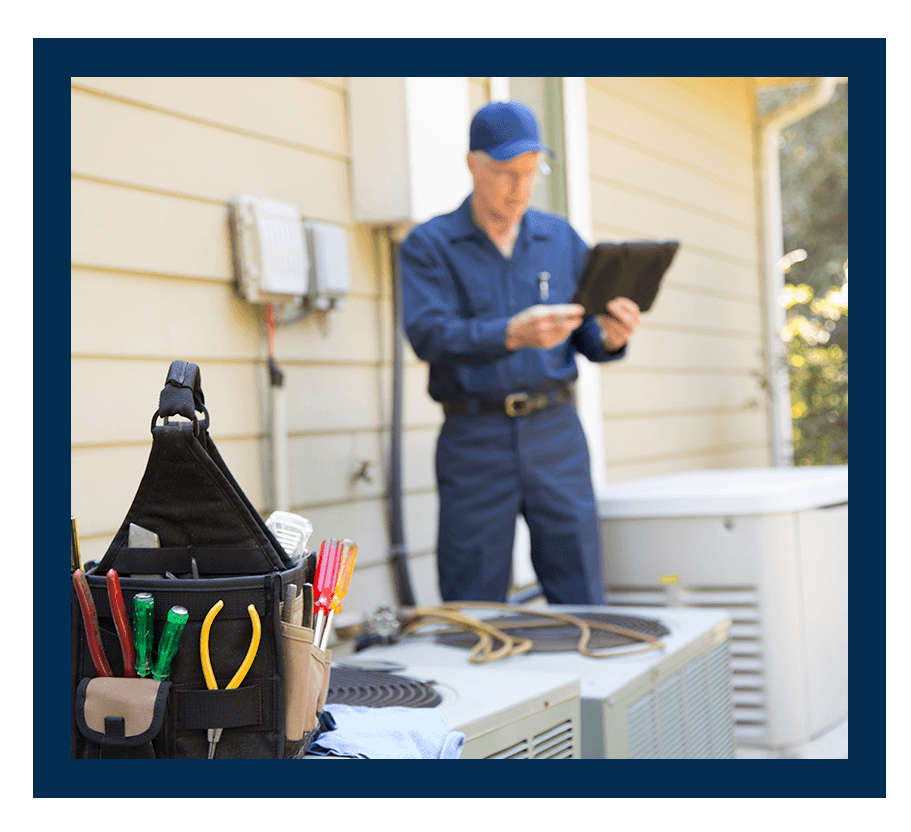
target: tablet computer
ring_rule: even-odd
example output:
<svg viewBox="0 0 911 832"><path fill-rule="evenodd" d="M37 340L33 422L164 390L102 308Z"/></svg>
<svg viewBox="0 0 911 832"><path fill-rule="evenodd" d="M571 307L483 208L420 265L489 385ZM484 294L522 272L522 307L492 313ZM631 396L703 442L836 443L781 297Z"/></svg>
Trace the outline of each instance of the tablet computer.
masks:
<svg viewBox="0 0 911 832"><path fill-rule="evenodd" d="M636 302L642 312L648 311L656 298L661 281L679 247L678 241L634 241L630 242L597 244L590 253L586 268L573 301L585 306L585 315L606 314L606 304L617 297L626 297Z"/></svg>

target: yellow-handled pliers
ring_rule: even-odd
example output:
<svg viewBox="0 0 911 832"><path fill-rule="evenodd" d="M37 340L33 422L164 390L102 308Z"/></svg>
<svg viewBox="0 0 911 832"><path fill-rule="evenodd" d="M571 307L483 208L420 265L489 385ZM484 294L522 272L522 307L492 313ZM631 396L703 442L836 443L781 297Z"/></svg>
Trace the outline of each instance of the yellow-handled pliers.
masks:
<svg viewBox="0 0 911 832"><path fill-rule="evenodd" d="M209 637L213 621L224 605L221 599L209 611L204 620L200 637L200 655L204 677L209 690L218 690L209 654ZM250 668L257 653L261 635L261 622L254 605L250 604L247 608L253 627L253 633L247 653L241 665L228 684L225 689L235 689L240 685ZM207 759L214 759L215 750L223 729L219 728L208 728L209 751Z"/></svg>

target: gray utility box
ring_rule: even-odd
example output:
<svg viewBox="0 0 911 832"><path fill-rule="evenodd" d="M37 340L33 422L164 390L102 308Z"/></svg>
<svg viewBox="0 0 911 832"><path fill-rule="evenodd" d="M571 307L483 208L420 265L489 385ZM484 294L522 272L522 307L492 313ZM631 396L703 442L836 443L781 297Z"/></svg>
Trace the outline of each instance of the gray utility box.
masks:
<svg viewBox="0 0 911 832"><path fill-rule="evenodd" d="M602 552L608 604L713 607L727 610L732 616L731 643L737 744L742 756L847 757L848 665L848 486L847 465L791 468L703 470L616 483L599 491L602 526Z"/></svg>

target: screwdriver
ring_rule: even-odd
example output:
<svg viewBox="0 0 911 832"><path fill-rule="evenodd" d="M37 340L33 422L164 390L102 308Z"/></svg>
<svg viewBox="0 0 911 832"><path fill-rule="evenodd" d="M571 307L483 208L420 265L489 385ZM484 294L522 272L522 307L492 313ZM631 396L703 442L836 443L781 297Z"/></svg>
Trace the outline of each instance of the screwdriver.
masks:
<svg viewBox="0 0 911 832"><path fill-rule="evenodd" d="M151 672L151 659L153 635L153 625L154 597L149 593L139 593L133 598L134 612L133 633L136 656L135 670L139 677L148 677Z"/></svg>
<svg viewBox="0 0 911 832"><path fill-rule="evenodd" d="M338 576L330 603L330 609L320 643L320 649L325 651L328 645L329 634L334 614L342 610L341 602L347 593L357 552L357 545L349 539L344 539L340 545L341 549L340 564Z"/></svg>
<svg viewBox="0 0 911 832"><path fill-rule="evenodd" d="M160 681L167 679L173 659L178 649L181 636L188 619L188 610L181 606L173 606L169 611L164 629L159 641L158 656L152 672L153 679Z"/></svg>
<svg viewBox="0 0 911 832"><path fill-rule="evenodd" d="M82 569L77 569L72 574L72 578L77 594L82 613L89 651L98 676L112 677L113 673L109 664L102 645L97 612L85 574Z"/></svg>
<svg viewBox="0 0 911 832"><path fill-rule="evenodd" d="M136 677L135 662L135 653L129 620L124 602L118 574L115 569L110 569L106 574L107 589L116 631L120 642L125 677Z"/></svg>
<svg viewBox="0 0 911 832"><path fill-rule="evenodd" d="M330 603L337 579L340 562L341 546L338 540L330 539L322 542L320 550L320 555L317 565L314 587L314 607L317 612L313 643L317 648L321 642L323 619L330 610Z"/></svg>
<svg viewBox="0 0 911 832"><path fill-rule="evenodd" d="M71 574L81 567L81 562L78 539L76 517L71 515Z"/></svg>

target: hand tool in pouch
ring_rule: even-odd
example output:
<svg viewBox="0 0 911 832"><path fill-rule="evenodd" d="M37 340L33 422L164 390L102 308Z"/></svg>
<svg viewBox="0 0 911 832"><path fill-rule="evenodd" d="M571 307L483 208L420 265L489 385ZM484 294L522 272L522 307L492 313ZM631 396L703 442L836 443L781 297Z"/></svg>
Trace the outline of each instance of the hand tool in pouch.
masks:
<svg viewBox="0 0 911 832"><path fill-rule="evenodd" d="M321 650L325 651L328 645L329 634L334 614L342 610L341 602L347 593L357 552L357 546L350 539L344 539L340 545L341 549L340 564L337 578L333 594L330 600L330 609L321 638L319 646Z"/></svg>
<svg viewBox="0 0 911 832"><path fill-rule="evenodd" d="M78 539L76 517L71 515L71 574L81 567L81 562Z"/></svg>
<svg viewBox="0 0 911 832"><path fill-rule="evenodd" d="M172 661L177 652L181 636L188 619L188 610L181 606L173 606L169 611L164 630L159 640L158 655L151 674L155 680L161 681L168 678Z"/></svg>
<svg viewBox="0 0 911 832"><path fill-rule="evenodd" d="M135 652L129 619L123 598L121 587L118 574L113 568L106 573L106 584L116 631L120 642L125 677L136 677L135 662Z"/></svg>
<svg viewBox="0 0 911 832"><path fill-rule="evenodd" d="M314 623L313 619L314 611L314 596L313 585L310 583L305 583L302 588L303 603L302 612L302 626L312 629Z"/></svg>
<svg viewBox="0 0 911 832"><path fill-rule="evenodd" d="M293 605L297 594L297 589L296 585L292 583L284 587L282 598L282 604L281 621L288 623L293 623L292 618Z"/></svg>
<svg viewBox="0 0 911 832"><path fill-rule="evenodd" d="M219 690L211 662L209 648L210 634L213 621L225 604L220 599L209 611L205 617L200 637L200 656L206 684L209 690ZM261 624L259 616L254 605L250 604L247 608L253 628L253 632L247 653L239 668L225 688L226 690L238 688L251 667L259 646L261 635ZM222 727L207 728L209 744L208 759L214 759L216 747L222 735Z"/></svg>
<svg viewBox="0 0 911 832"><path fill-rule="evenodd" d="M296 561L303 558L308 540L313 530L311 522L305 518L284 511L274 511L266 521L267 528L271 531L290 557Z"/></svg>
<svg viewBox="0 0 911 832"><path fill-rule="evenodd" d="M155 533L134 523L130 523L128 535L128 545L132 548L160 548L159 536ZM160 578L164 576L158 574L133 574L132 577L145 578Z"/></svg>
<svg viewBox="0 0 911 832"><path fill-rule="evenodd" d="M313 644L319 647L322 637L322 627L325 617L329 613L331 598L334 591L339 569L341 552L341 545L339 541L332 539L322 541L318 563L314 588L314 604L316 611L316 620Z"/></svg>
<svg viewBox="0 0 911 832"><path fill-rule="evenodd" d="M72 579L75 586L82 614L86 635L88 648L98 676L112 677L114 675L109 664L102 645L98 620L97 611L83 570L77 569L72 575Z"/></svg>
<svg viewBox="0 0 911 832"><path fill-rule="evenodd" d="M154 597L149 593L137 593L133 599L134 612L133 631L135 654L135 670L139 677L148 677L151 673L152 651L154 633L153 629Z"/></svg>

